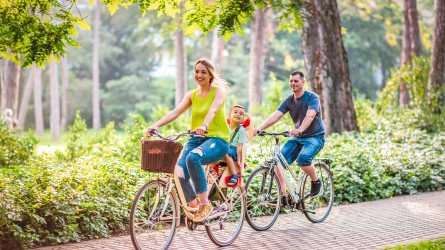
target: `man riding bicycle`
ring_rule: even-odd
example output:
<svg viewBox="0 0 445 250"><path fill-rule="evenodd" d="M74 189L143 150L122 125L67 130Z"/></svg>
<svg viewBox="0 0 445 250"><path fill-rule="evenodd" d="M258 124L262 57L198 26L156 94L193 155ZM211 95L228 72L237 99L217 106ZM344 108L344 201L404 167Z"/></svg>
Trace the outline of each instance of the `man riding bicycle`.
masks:
<svg viewBox="0 0 445 250"><path fill-rule="evenodd" d="M325 131L322 119L322 114L319 96L315 93L304 89L305 80L303 72L295 71L290 74L289 86L293 92L293 94L284 99L281 104L274 113L267 118L259 127L255 129L255 135L259 131L264 130L276 123L282 116L288 112L292 119L294 126L289 132L293 137L286 142L282 148L281 152L285 158L289 165L296 160L298 164L302 169L311 179L311 188L310 197L317 197L322 191L322 183L318 178L312 161L324 145L325 139L324 140ZM280 173L276 172L280 181L283 194L286 194L286 186ZM286 203L286 197L282 197L282 204Z"/></svg>

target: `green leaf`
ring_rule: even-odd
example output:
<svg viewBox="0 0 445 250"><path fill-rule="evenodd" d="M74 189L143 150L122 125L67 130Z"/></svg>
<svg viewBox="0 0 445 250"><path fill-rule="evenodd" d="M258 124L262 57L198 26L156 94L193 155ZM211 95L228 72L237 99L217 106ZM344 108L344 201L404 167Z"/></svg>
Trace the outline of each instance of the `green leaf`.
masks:
<svg viewBox="0 0 445 250"><path fill-rule="evenodd" d="M113 15L119 8L120 7L116 4L107 4L107 8L111 15Z"/></svg>
<svg viewBox="0 0 445 250"><path fill-rule="evenodd" d="M90 32L91 28L86 19L79 19L81 20L77 20L76 23L79 28L83 30L89 30Z"/></svg>

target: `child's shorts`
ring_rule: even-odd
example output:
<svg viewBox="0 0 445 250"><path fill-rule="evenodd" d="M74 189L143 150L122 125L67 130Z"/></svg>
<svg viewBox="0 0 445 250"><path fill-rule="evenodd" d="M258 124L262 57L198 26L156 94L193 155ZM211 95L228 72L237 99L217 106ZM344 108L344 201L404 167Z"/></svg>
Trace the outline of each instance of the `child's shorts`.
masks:
<svg viewBox="0 0 445 250"><path fill-rule="evenodd" d="M237 160L237 147L230 145L228 152L229 156L235 161Z"/></svg>

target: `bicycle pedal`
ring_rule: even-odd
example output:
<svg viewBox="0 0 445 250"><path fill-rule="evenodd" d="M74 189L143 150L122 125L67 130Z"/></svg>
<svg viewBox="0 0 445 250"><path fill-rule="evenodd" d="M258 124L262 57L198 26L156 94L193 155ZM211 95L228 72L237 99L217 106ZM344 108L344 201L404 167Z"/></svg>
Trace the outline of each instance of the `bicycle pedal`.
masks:
<svg viewBox="0 0 445 250"><path fill-rule="evenodd" d="M297 210L301 210L301 203L299 202L295 204L295 209Z"/></svg>

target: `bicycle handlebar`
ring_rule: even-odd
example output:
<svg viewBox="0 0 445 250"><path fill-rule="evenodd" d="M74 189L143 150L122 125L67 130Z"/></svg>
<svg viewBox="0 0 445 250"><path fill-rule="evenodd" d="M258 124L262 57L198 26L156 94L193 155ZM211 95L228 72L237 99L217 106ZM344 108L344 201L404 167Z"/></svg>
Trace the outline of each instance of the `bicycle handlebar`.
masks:
<svg viewBox="0 0 445 250"><path fill-rule="evenodd" d="M152 130L150 133L150 135L155 135L160 138L164 140L171 141L175 141L179 139L181 137L185 135L188 135L192 137L205 137L202 135L197 135L195 131L189 130L186 131L176 135L172 135L164 137L164 136L160 134L158 130Z"/></svg>
<svg viewBox="0 0 445 250"><path fill-rule="evenodd" d="M264 130L259 130L256 134L256 135L261 136L266 136L266 135L270 136L274 136L274 137L276 136L291 137L291 135L289 131L284 131L279 133L275 132L267 132Z"/></svg>

